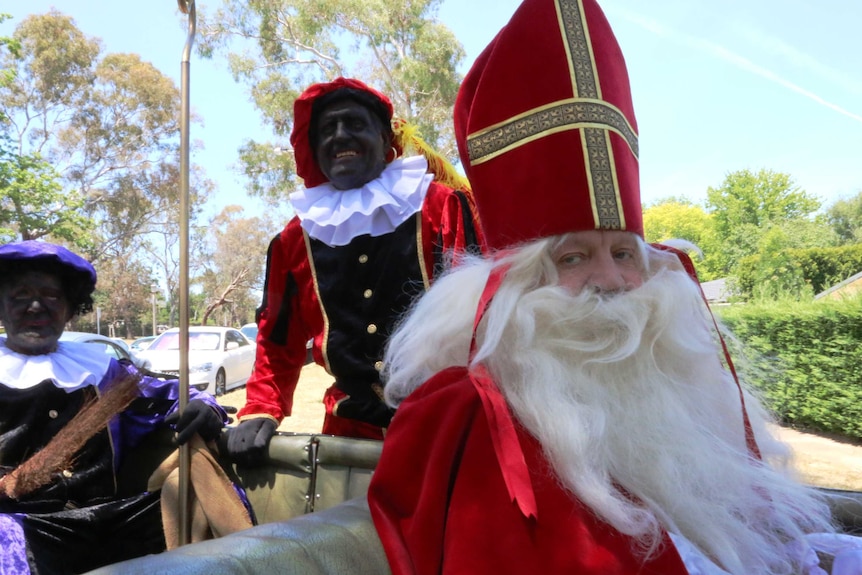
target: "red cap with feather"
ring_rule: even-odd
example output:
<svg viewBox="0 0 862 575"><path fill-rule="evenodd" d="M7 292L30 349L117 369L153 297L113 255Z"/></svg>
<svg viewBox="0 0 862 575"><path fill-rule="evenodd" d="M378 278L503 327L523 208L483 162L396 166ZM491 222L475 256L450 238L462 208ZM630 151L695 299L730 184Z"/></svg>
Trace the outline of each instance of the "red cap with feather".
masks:
<svg viewBox="0 0 862 575"><path fill-rule="evenodd" d="M294 123L290 138L290 142L293 147L298 175L303 178L306 187L311 188L326 183L328 179L319 168L309 141L309 134L313 105L318 98L342 88L350 88L365 92L379 99L387 110L390 123L393 113L393 107L389 98L382 93L355 79L339 77L330 82L313 84L309 87L294 101Z"/></svg>

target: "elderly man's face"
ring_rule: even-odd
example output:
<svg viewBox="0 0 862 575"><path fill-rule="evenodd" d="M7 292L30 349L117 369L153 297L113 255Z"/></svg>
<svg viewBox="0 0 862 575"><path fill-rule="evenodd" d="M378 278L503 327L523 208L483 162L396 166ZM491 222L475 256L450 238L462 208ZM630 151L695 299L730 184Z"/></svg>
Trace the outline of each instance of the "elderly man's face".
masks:
<svg viewBox="0 0 862 575"><path fill-rule="evenodd" d="M568 288L575 295L586 289L610 293L630 290L639 287L644 281L644 263L637 236L629 232L613 230L589 230L570 234L551 252L558 271L561 285Z"/></svg>
<svg viewBox="0 0 862 575"><path fill-rule="evenodd" d="M6 329L6 346L21 354L34 355L45 354L55 350L58 339L62 335L66 323L70 318L70 308L60 278L53 274L41 271L27 271L13 278L0 289L0 316Z"/></svg>
<svg viewBox="0 0 862 575"><path fill-rule="evenodd" d="M333 103L322 110L316 123L317 143L314 152L319 167L336 189L343 190L358 188L378 177L385 167L385 155L389 148L389 143L380 120L366 107L352 100L341 100Z"/></svg>

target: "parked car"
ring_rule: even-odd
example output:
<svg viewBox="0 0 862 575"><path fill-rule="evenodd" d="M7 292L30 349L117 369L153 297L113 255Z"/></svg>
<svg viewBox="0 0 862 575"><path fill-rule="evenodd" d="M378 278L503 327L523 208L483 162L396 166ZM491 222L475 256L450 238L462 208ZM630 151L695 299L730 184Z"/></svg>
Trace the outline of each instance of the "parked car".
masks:
<svg viewBox="0 0 862 575"><path fill-rule="evenodd" d="M233 388L244 385L251 373L255 357L255 344L235 328L200 326L190 326L189 331L189 385L218 396ZM157 337L140 355L150 361L150 369L156 372L179 376L180 348L180 328L171 328Z"/></svg>
<svg viewBox="0 0 862 575"><path fill-rule="evenodd" d="M258 327L256 323L249 323L244 325L240 328L240 332L244 334L250 341L255 342L257 337L258 331Z"/></svg>
<svg viewBox="0 0 862 575"><path fill-rule="evenodd" d="M156 336L145 336L136 339L129 345L130 349L134 351L139 352L145 350L156 338Z"/></svg>
<svg viewBox="0 0 862 575"><path fill-rule="evenodd" d="M240 330L251 342L256 342L258 331L258 327L256 323L249 323L242 326ZM305 363L306 365L311 363L314 361L312 351L313 343L313 339L309 339L306 345L307 351Z"/></svg>
<svg viewBox="0 0 862 575"><path fill-rule="evenodd" d="M149 362L121 340L93 333L70 331L64 331L59 340L62 341L89 343L103 346L105 353L119 360L124 359L130 360L136 366L141 368L150 369Z"/></svg>

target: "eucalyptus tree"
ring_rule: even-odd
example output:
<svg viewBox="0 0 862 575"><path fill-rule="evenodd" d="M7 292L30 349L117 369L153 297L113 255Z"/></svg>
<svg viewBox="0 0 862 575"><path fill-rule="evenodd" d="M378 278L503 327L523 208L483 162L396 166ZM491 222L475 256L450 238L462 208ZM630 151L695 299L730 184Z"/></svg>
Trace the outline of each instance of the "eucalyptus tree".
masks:
<svg viewBox="0 0 862 575"><path fill-rule="evenodd" d="M136 54L103 53L100 40L85 36L70 17L53 10L45 14L28 16L16 27L13 36L20 46L19 58L2 54L2 68L14 70L14 80L0 89L0 111L9 118L8 132L21 156L37 152L58 171L64 191L79 195L84 201L82 212L95 220L94 255L99 257L111 251L110 246L134 253L163 222L163 211L176 203L179 194L175 185L178 158L180 94L174 81ZM203 201L207 186L199 186L198 200Z"/></svg>
<svg viewBox="0 0 862 575"><path fill-rule="evenodd" d="M239 150L240 162L246 175L248 192L274 203L283 202L286 191L296 186L295 166L287 139L293 124L292 109L294 100L309 84L342 76L357 77L379 89L392 99L396 115L418 126L421 136L441 154L453 160L457 157L451 123L452 109L460 81L457 69L464 57L463 47L450 30L435 18L442 0L225 0L213 11L202 9L199 47L204 56L225 54L235 79L247 84L253 102L274 134L274 142L246 141Z"/></svg>
<svg viewBox="0 0 862 575"><path fill-rule="evenodd" d="M100 40L85 35L70 17L52 9L49 13L28 16L18 24L11 36L17 50L0 51L0 70L9 71L0 87L0 115L8 120L4 126L9 151L18 157L33 159L33 182L23 182L19 177L18 189L41 182L45 197L30 197L46 206L65 205L65 212L83 219L41 227L38 234L58 239L69 239L69 226L78 223L78 231L87 235L86 255L97 264L107 260L123 259L123 271L145 275L134 280L143 295L149 294L150 279L157 274L171 284L177 274L170 261L175 260L179 195L179 138L180 92L172 79L136 54L104 53ZM199 168L192 171L191 218L196 216L213 187ZM100 282L100 286L109 296L122 292ZM15 229L1 222L0 227Z"/></svg>
<svg viewBox="0 0 862 575"><path fill-rule="evenodd" d="M64 194L56 170L35 151L25 155L11 134L14 125L8 115L0 110L0 241L6 242L18 239L37 239L50 234L79 247L87 246L92 222L78 212L84 203L78 194ZM12 37L0 37L0 57L3 63L0 67L0 88L12 89L17 77L16 62L21 59L21 41ZM10 18L8 14L0 14L0 23Z"/></svg>
<svg viewBox="0 0 862 575"><path fill-rule="evenodd" d="M255 310L260 304L263 287L265 256L269 242L276 231L274 224L264 217L246 217L243 208L237 204L226 207L210 221L200 247L200 261L205 262L198 275L196 282L208 296L202 316L203 322L219 308L223 308L223 317L229 317L229 323L236 325L253 321Z"/></svg>

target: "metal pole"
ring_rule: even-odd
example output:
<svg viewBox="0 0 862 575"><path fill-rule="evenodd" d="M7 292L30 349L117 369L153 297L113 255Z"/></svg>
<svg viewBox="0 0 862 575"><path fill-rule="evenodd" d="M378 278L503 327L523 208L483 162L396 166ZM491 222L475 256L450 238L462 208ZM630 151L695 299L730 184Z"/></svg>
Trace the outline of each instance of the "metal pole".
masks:
<svg viewBox="0 0 862 575"><path fill-rule="evenodd" d="M156 287L154 283L151 287L152 311L152 335L155 336L157 335L157 318L156 295Z"/></svg>
<svg viewBox="0 0 862 575"><path fill-rule="evenodd" d="M178 0L179 9L188 16L188 33L181 63L181 89L182 101L180 122L181 126L180 177L180 274L179 279L180 381L179 409L182 414L189 401L189 360L188 356L189 338L189 176L190 169L189 158L190 143L189 134L189 73L191 52L196 30L196 19L195 0ZM179 482L178 489L179 545L184 545L190 542L190 508L189 504L190 464L190 453L188 443L179 447Z"/></svg>

